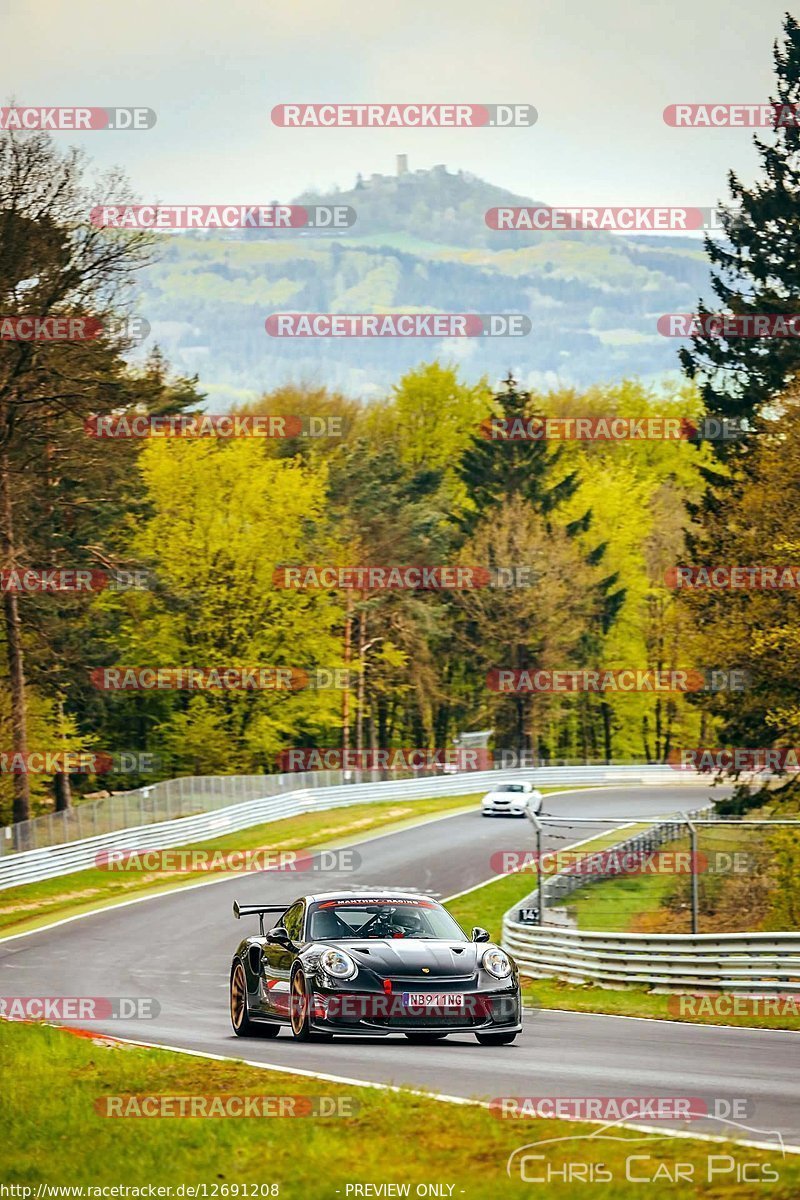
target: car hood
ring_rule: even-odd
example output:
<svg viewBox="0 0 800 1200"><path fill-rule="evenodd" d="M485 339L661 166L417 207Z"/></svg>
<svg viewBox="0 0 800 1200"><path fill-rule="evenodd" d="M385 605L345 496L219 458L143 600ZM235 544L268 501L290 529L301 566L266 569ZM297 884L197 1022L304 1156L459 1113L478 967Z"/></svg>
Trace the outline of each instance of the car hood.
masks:
<svg viewBox="0 0 800 1200"><path fill-rule="evenodd" d="M419 975L421 979L428 977L432 979L463 976L475 974L478 966L478 955L486 950L488 944L442 940L410 939L366 939L362 942L347 942L346 949L361 966L383 973L403 976ZM429 967L429 976L423 972L423 967Z"/></svg>
<svg viewBox="0 0 800 1200"><path fill-rule="evenodd" d="M494 800L498 799L514 801L518 802L530 798L533 793L500 791L491 791L482 798L485 800Z"/></svg>

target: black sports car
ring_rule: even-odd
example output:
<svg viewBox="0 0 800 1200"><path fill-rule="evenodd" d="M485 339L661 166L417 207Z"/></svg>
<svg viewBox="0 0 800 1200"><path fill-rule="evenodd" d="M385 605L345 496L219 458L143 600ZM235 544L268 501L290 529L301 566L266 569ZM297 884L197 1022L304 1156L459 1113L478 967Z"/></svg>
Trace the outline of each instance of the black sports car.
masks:
<svg viewBox="0 0 800 1200"><path fill-rule="evenodd" d="M475 927L470 940L441 904L427 896L376 891L365 893L327 893L303 897L288 906L233 904L235 917L258 915L261 933L244 939L234 954L230 979L231 1022L237 1036L276 1036L282 1026L289 1026L296 1040L329 1039L335 1034L376 1036L397 1032L416 1042L433 1042L453 1033L473 1033L482 1045L502 1045L512 1042L522 1028L518 969L509 955L491 942L488 932ZM277 914L276 924L265 933L265 914Z"/></svg>

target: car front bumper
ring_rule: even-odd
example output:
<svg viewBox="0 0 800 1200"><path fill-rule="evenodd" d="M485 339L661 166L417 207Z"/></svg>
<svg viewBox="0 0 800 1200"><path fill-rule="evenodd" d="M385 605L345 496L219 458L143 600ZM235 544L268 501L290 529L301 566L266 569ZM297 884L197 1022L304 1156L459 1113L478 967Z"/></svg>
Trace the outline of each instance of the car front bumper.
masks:
<svg viewBox="0 0 800 1200"><path fill-rule="evenodd" d="M440 985L436 980L427 980L424 989L443 994L458 992L464 996L463 1006L451 1008L428 1008L412 1007L403 1002L403 992L420 991L420 983L397 982L391 995L375 991L343 991L314 986L311 999L310 1024L314 1031L347 1035L385 1036L391 1033L422 1032L465 1033L488 1032L519 1032L522 1028L522 1009L519 985L493 990L454 985L450 980Z"/></svg>

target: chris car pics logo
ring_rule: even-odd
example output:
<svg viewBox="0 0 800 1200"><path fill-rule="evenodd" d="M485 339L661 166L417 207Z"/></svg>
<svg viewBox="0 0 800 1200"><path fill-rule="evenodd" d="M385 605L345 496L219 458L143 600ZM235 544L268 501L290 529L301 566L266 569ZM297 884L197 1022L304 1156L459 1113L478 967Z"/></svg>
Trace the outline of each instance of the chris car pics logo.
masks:
<svg viewBox="0 0 800 1200"><path fill-rule="evenodd" d="M718 1117L709 1111L703 1119L717 1122L721 1127L717 1137L764 1143L764 1150L757 1152L745 1145L733 1147L704 1145L683 1155L659 1146L674 1137L671 1131L645 1131L613 1121L588 1134L540 1139L517 1147L508 1158L505 1169L508 1177L524 1184L573 1184L626 1182L636 1185L657 1184L682 1187L686 1194L698 1194L697 1187L704 1184L733 1185L774 1183L780 1179L779 1165L785 1156L783 1137L778 1131L758 1129L730 1117Z"/></svg>

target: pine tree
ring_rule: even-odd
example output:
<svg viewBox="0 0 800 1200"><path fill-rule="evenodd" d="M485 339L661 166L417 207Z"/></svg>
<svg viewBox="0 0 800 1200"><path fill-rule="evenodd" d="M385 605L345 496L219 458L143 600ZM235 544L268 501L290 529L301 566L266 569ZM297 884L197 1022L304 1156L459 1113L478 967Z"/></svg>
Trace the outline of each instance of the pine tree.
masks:
<svg viewBox="0 0 800 1200"><path fill-rule="evenodd" d="M571 649L585 662L595 662L603 638L620 612L626 593L615 572L599 578L598 568L606 552L606 541L587 551L578 549L578 536L592 530L591 508L561 528L554 510L573 496L581 483L578 469L563 475L557 468L566 449L543 438L532 438L529 431L544 420L529 393L521 391L510 373L501 392L494 397L500 423L492 427L497 436L476 436L462 456L458 472L474 506L460 521L474 545L484 535L492 545L495 526L511 511L520 530L528 526L532 554L537 524L540 532L539 550L546 546L544 557L552 571L542 573L550 589L559 575L554 564L562 566L571 553L576 582L573 592L582 594L586 603L578 605L585 628ZM482 620L474 620L471 632L477 648L491 643L486 630L504 628L504 665L526 670L536 665L545 648L540 607L544 599L538 588L531 610L526 616L504 597L490 596ZM506 711L495 714L498 732L506 735L508 745L538 757L542 746L532 713L532 696L515 695ZM612 715L609 705L602 706L606 758L612 756ZM551 624L571 624L569 588L562 601L561 616Z"/></svg>
<svg viewBox="0 0 800 1200"><path fill-rule="evenodd" d="M521 390L510 373L504 381L505 390L496 395L497 417L504 424L495 426L496 436L477 435L463 455L457 471L475 507L462 518L462 523L470 532L489 509L505 501L522 499L546 517L560 503L569 499L578 487L578 472L572 472L556 483L552 483L552 476L563 454L563 447L552 448L544 438L533 439L524 432L530 427L529 423L543 420L542 414L535 409L530 394Z"/></svg>
<svg viewBox="0 0 800 1200"><path fill-rule="evenodd" d="M712 285L723 311L739 316L800 313L800 259L797 252L797 234L800 218L800 24L788 13L784 22L785 41L775 43L776 95L769 98L776 111L776 126L768 141L754 136L765 177L747 190L733 171L729 175L730 200L721 217L725 239L706 237L705 246L712 265ZM699 333L679 355L686 374L697 383L710 416L741 420L756 430L763 410L800 372L800 341L796 338L721 337ZM718 444L724 458L726 449L747 447L747 439ZM701 317L710 313L701 301L697 312Z"/></svg>

